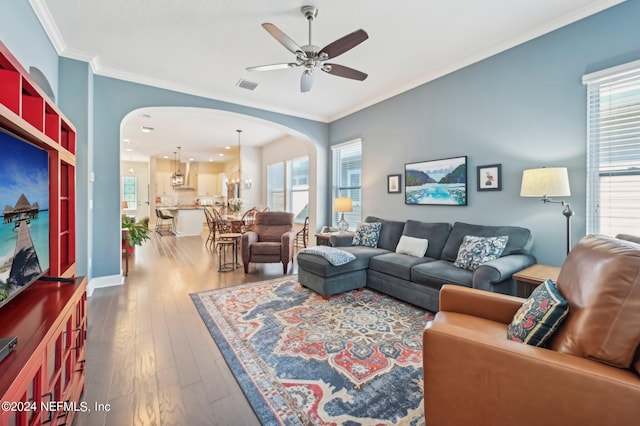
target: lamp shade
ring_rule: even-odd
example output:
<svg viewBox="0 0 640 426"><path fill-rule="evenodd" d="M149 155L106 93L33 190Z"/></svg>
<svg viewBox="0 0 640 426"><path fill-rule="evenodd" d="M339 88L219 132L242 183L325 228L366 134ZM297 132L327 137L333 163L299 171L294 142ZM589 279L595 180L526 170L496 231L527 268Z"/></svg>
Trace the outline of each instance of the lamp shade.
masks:
<svg viewBox="0 0 640 426"><path fill-rule="evenodd" d="M121 209L128 209L128 202L126 201L121 201Z"/></svg>
<svg viewBox="0 0 640 426"><path fill-rule="evenodd" d="M532 169L524 170L522 179L520 196L525 197L563 196L570 196L570 189L567 168L538 168Z"/></svg>
<svg viewBox="0 0 640 426"><path fill-rule="evenodd" d="M334 198L334 211L342 213L347 212L351 212L353 211L352 200L351 198L344 197Z"/></svg>

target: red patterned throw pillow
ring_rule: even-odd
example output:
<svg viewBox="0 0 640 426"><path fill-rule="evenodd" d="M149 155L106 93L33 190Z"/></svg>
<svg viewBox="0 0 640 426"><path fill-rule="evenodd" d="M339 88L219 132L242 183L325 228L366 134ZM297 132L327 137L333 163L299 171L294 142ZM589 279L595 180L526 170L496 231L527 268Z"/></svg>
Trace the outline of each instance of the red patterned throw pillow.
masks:
<svg viewBox="0 0 640 426"><path fill-rule="evenodd" d="M548 339L560 325L568 313L568 303L559 292L552 280L548 279L534 290L528 299L516 313L511 323L508 327L508 331L507 335L508 339L536 346L543 346Z"/></svg>

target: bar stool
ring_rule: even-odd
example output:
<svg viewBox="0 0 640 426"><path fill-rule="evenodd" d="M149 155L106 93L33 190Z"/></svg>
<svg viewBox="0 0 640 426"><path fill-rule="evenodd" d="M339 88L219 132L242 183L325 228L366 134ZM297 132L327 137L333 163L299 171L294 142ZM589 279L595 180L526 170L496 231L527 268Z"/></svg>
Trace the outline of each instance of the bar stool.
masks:
<svg viewBox="0 0 640 426"><path fill-rule="evenodd" d="M161 235L171 235L175 234L174 226L173 221L173 216L166 214L160 209L156 208L155 210L156 214L156 226L155 230Z"/></svg>

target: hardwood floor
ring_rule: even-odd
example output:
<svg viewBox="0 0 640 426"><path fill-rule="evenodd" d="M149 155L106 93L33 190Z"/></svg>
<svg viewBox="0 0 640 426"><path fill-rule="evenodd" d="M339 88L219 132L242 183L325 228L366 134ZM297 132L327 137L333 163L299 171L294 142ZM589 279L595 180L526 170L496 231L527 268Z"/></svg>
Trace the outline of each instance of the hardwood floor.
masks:
<svg viewBox="0 0 640 426"><path fill-rule="evenodd" d="M282 276L282 264L251 265L250 273L245 275L242 268L229 272L219 272L217 255L203 246L206 236L177 238L153 233L151 240L136 248L136 254L129 259L129 275L122 286L96 290L88 301L88 320L85 400L92 413L79 413L75 425L259 425L258 421L189 297L190 293ZM110 411L94 411L95 404L109 404ZM292 273L298 270L295 264Z"/></svg>

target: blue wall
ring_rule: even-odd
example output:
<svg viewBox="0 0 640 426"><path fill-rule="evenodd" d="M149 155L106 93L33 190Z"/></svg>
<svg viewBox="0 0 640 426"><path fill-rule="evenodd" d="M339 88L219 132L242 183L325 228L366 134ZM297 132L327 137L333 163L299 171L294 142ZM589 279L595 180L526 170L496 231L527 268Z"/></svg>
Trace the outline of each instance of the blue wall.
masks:
<svg viewBox="0 0 640 426"><path fill-rule="evenodd" d="M535 236L534 253L540 263L560 265L565 258L565 223L561 205L541 203L535 199L519 197L522 170L545 166L568 167L572 194L567 200L575 211L573 219L573 244L585 234L586 88L580 81L583 74L640 58L640 1L630 1L516 47L341 119L330 124L330 143L335 144L357 137L363 139L363 213L387 218L516 225L530 228ZM404 204L404 194L386 194L386 174L403 173L405 163L468 155L468 207L430 206L409 206ZM503 190L499 192L476 192L476 166L502 163Z"/></svg>
<svg viewBox="0 0 640 426"><path fill-rule="evenodd" d="M0 0L0 39L7 47L26 70L28 71L31 66L37 67L46 77L57 100L58 97L58 56L42 26L27 0Z"/></svg>
<svg viewBox="0 0 640 426"><path fill-rule="evenodd" d="M61 95L58 104L68 118L74 125L76 129L76 211L81 213L76 215L76 269L78 274L92 276L88 261L90 255L89 248L93 239L92 231L93 227L90 216L85 213L89 211L89 201L92 197L89 176L93 163L91 154L93 143L93 74L88 63L60 57L59 73L60 77L59 86Z"/></svg>

